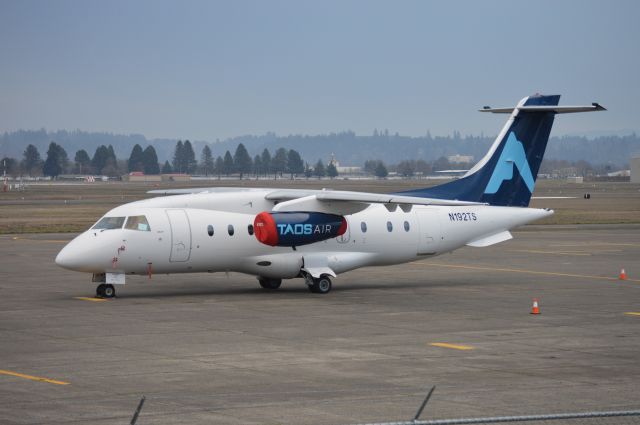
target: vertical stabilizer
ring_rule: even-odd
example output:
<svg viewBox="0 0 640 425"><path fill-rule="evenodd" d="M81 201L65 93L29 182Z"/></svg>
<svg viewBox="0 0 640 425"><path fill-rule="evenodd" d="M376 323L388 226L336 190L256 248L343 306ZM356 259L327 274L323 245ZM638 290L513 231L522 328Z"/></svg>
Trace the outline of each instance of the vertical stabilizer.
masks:
<svg viewBox="0 0 640 425"><path fill-rule="evenodd" d="M599 105L571 107L558 107L560 95L534 95L522 99L515 108L506 108L494 109L486 107L483 111L498 113L510 113L509 119L485 156L460 179L436 187L402 192L405 195L488 203L492 205L509 206L528 206L556 114L561 113L605 110Z"/></svg>

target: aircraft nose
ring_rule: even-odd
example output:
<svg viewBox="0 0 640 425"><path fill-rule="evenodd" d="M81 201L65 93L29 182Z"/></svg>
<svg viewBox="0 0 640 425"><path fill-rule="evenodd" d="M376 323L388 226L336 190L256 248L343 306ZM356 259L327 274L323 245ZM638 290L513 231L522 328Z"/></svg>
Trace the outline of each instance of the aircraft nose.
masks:
<svg viewBox="0 0 640 425"><path fill-rule="evenodd" d="M56 264L66 269L73 269L74 260L74 256L71 249L69 249L71 244L69 244L60 251L56 257Z"/></svg>
<svg viewBox="0 0 640 425"><path fill-rule="evenodd" d="M59 266L67 269L74 270L79 268L82 264L82 259L81 252L76 241L71 241L59 252L55 259L55 263Z"/></svg>

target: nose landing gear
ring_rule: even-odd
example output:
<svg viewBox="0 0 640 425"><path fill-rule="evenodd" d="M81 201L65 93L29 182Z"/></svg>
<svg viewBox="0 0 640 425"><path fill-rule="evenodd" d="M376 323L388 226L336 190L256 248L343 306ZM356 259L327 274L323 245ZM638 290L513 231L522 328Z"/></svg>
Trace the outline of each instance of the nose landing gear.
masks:
<svg viewBox="0 0 640 425"><path fill-rule="evenodd" d="M96 296L99 298L111 298L115 297L115 287L111 284L107 284L101 283L103 284L98 285L96 291Z"/></svg>

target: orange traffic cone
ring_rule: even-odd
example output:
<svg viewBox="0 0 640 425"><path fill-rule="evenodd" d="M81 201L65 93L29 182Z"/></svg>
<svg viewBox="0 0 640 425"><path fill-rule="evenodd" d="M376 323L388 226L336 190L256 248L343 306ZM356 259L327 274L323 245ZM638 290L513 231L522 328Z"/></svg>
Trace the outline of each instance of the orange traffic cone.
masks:
<svg viewBox="0 0 640 425"><path fill-rule="evenodd" d="M535 297L533 300L533 304L531 314L537 315L540 314L540 310L538 305L538 301Z"/></svg>
<svg viewBox="0 0 640 425"><path fill-rule="evenodd" d="M622 268L619 275L619 280L627 280L627 276L624 268Z"/></svg>

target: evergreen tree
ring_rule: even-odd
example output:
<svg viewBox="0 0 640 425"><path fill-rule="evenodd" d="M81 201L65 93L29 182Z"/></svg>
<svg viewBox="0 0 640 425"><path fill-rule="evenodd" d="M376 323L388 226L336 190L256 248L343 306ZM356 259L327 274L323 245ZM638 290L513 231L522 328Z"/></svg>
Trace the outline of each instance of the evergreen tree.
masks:
<svg viewBox="0 0 640 425"><path fill-rule="evenodd" d="M313 174L313 170L307 162L305 162L305 166L304 171L305 176L308 180Z"/></svg>
<svg viewBox="0 0 640 425"><path fill-rule="evenodd" d="M109 145L107 149L108 149L108 160L111 160L115 165L117 162L117 160L114 149L112 145Z"/></svg>
<svg viewBox="0 0 640 425"><path fill-rule="evenodd" d="M208 145L205 144L201 154L201 159L200 163L201 163L202 170L206 177L213 172L214 162L211 150Z"/></svg>
<svg viewBox="0 0 640 425"><path fill-rule="evenodd" d="M327 166L326 171L327 175L332 179L338 176L338 172L336 167L334 163L332 162Z"/></svg>
<svg viewBox="0 0 640 425"><path fill-rule="evenodd" d="M103 145L98 148L100 151L99 157L99 161L101 161L100 173L108 176L113 177L117 176L119 172L117 160L114 149L112 145L106 147ZM98 150L95 152L98 153ZM95 154L94 157L95 160Z"/></svg>
<svg viewBox="0 0 640 425"><path fill-rule="evenodd" d="M234 171L234 165L233 158L228 150L227 150L224 156L222 169L222 173L228 176Z"/></svg>
<svg viewBox="0 0 640 425"><path fill-rule="evenodd" d="M128 171L130 172L139 171L143 171L144 167L143 162L143 150L139 144L135 144L131 152L130 156L128 160Z"/></svg>
<svg viewBox="0 0 640 425"><path fill-rule="evenodd" d="M173 171L171 165L168 160L166 160L162 168L162 174L171 174Z"/></svg>
<svg viewBox="0 0 640 425"><path fill-rule="evenodd" d="M288 157L286 148L279 148L276 152L271 162L272 166L272 170L277 177L278 174L282 175L282 173L286 170L287 164L287 159Z"/></svg>
<svg viewBox="0 0 640 425"><path fill-rule="evenodd" d="M377 160L366 160L364 164L363 170L367 173L370 174L375 175L375 171L379 161Z"/></svg>
<svg viewBox="0 0 640 425"><path fill-rule="evenodd" d="M216 159L215 164L215 172L218 176L218 178L219 180L222 173L223 175L224 169L224 161L222 157L220 156L219 155Z"/></svg>
<svg viewBox="0 0 640 425"><path fill-rule="evenodd" d="M57 148L59 156L59 164L61 168L61 172L64 173L68 170L69 160L68 155L66 151L61 145L57 145Z"/></svg>
<svg viewBox="0 0 640 425"><path fill-rule="evenodd" d="M186 173L190 174L194 173L197 167L197 162L195 158L195 153L191 144L189 140L186 140L183 145L183 167Z"/></svg>
<svg viewBox="0 0 640 425"><path fill-rule="evenodd" d="M251 171L252 161L244 145L241 142L237 147L233 159L236 172L240 173L240 179L244 178L243 177L244 173L248 173Z"/></svg>
<svg viewBox="0 0 640 425"><path fill-rule="evenodd" d="M255 155L253 162L253 170L256 177L257 178L261 172L262 166L262 160L260 155Z"/></svg>
<svg viewBox="0 0 640 425"><path fill-rule="evenodd" d="M56 142L51 142L48 149L47 153L47 157L44 164L43 169L43 174L50 177L54 178L63 172L64 167L63 163L65 154L62 154L63 148L55 143Z"/></svg>
<svg viewBox="0 0 640 425"><path fill-rule="evenodd" d="M39 153L37 149L33 144L29 144L25 150L23 154L23 168L26 173L30 175L37 175L41 174L42 168L42 161Z"/></svg>
<svg viewBox="0 0 640 425"><path fill-rule="evenodd" d="M97 174L103 174L103 170L105 167L109 158L109 151L107 147L101 144L96 150L92 159L92 165L94 169Z"/></svg>
<svg viewBox="0 0 640 425"><path fill-rule="evenodd" d="M380 178L384 178L388 176L388 171L386 167L382 161L377 161L377 164L375 168L375 172L376 177Z"/></svg>
<svg viewBox="0 0 640 425"><path fill-rule="evenodd" d="M76 166L77 172L81 174L90 172L91 160L86 150L82 149L76 152L74 159Z"/></svg>
<svg viewBox="0 0 640 425"><path fill-rule="evenodd" d="M295 175L300 174L304 172L304 163L299 153L291 148L287 155L287 170L291 175L291 179L293 179Z"/></svg>
<svg viewBox="0 0 640 425"><path fill-rule="evenodd" d="M265 148L262 153L261 156L261 164L262 166L261 173L266 176L267 174L271 172L272 166L272 158L270 153L268 149Z"/></svg>
<svg viewBox="0 0 640 425"><path fill-rule="evenodd" d="M176 144L174 152L173 161L173 169L175 173L183 173L187 171L183 168L184 162L184 154L183 143L180 139Z"/></svg>
<svg viewBox="0 0 640 425"><path fill-rule="evenodd" d="M314 167L314 173L318 178L319 179L325 176L326 174L326 170L324 165L321 159L320 158Z"/></svg>
<svg viewBox="0 0 640 425"><path fill-rule="evenodd" d="M142 154L143 170L145 174L154 175L159 174L160 170L159 166L158 159L155 148L150 145L145 148Z"/></svg>

